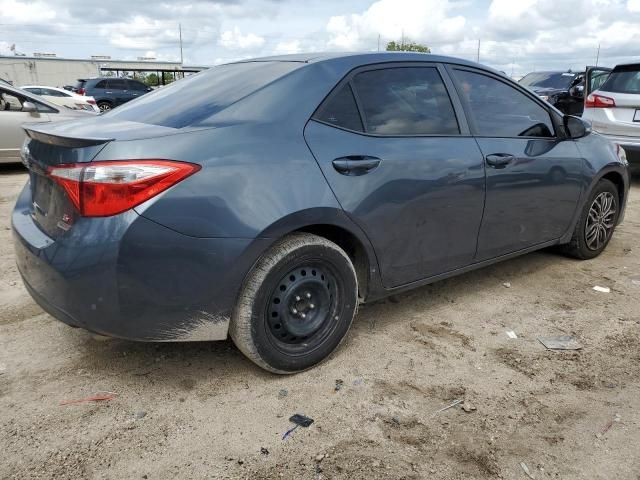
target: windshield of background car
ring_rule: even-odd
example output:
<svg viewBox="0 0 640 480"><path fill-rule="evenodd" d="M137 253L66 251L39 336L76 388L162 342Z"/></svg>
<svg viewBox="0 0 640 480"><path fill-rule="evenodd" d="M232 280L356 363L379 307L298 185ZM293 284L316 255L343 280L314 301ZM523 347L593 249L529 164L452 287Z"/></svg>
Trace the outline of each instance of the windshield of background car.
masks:
<svg viewBox="0 0 640 480"><path fill-rule="evenodd" d="M640 94L640 65L617 67L613 70L608 78L600 88L600 90L608 92L619 93Z"/></svg>
<svg viewBox="0 0 640 480"><path fill-rule="evenodd" d="M520 84L527 87L551 88L556 89L568 89L576 76L576 74L570 73L565 73L535 72L528 74L519 81Z"/></svg>
<svg viewBox="0 0 640 480"><path fill-rule="evenodd" d="M251 62L221 65L158 89L116 109L105 115L110 118L144 123L174 128L179 128L196 125L241 99L298 68L304 64L298 62Z"/></svg>

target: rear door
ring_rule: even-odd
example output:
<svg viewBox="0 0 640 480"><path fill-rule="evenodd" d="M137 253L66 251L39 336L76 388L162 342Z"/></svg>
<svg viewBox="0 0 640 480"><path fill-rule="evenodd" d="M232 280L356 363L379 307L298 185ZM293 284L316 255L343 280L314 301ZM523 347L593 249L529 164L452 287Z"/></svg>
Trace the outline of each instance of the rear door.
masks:
<svg viewBox="0 0 640 480"><path fill-rule="evenodd" d="M443 67L433 64L420 63L373 66L354 71L337 86L316 112L305 128L305 138L325 176L344 210L366 232L377 254L385 287L394 287L432 276L467 265L473 261L484 201L484 168L482 156L475 141L470 135L457 98L450 98Z"/></svg>
<svg viewBox="0 0 640 480"><path fill-rule="evenodd" d="M584 165L575 143L558 135L548 108L539 98L500 76L466 67L449 67L454 79L471 127L486 161L487 188L484 214L478 242L477 260L480 261L511 253L557 239L569 229L581 191L581 181Z"/></svg>

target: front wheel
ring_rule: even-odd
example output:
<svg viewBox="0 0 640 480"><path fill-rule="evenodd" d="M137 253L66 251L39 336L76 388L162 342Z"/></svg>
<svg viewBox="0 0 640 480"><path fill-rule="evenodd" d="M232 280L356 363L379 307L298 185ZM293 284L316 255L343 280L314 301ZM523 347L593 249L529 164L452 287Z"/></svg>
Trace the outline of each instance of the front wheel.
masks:
<svg viewBox="0 0 640 480"><path fill-rule="evenodd" d="M569 244L565 245L565 250L569 255L581 259L591 259L601 254L608 244L612 236L619 217L619 195L616 186L610 181L602 178L594 188L588 200L584 205L572 238Z"/></svg>
<svg viewBox="0 0 640 480"><path fill-rule="evenodd" d="M281 239L259 260L247 277L230 323L230 335L237 346L248 358L261 367L275 373L285 374L298 372L314 366L329 356L343 340L351 324L356 311L358 290L356 274L351 260L341 248L324 238L306 233L296 233Z"/></svg>
<svg viewBox="0 0 640 480"><path fill-rule="evenodd" d="M111 110L113 108L112 107L111 103L107 102L98 102L98 104L97 105L101 113L107 112Z"/></svg>

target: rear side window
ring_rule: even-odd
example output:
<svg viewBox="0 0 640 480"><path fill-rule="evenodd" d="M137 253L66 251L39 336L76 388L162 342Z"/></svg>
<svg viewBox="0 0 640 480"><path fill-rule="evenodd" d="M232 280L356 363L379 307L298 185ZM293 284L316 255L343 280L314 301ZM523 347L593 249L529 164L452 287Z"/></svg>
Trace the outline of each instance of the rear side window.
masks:
<svg viewBox="0 0 640 480"><path fill-rule="evenodd" d="M459 84L459 93L467 105L476 128L477 134L481 136L494 137L553 137L554 128L547 110L523 93L501 81L485 75L467 71L454 69L454 74Z"/></svg>
<svg viewBox="0 0 640 480"><path fill-rule="evenodd" d="M443 82L436 68L432 67L399 67L362 72L356 75L352 81L364 112L364 119L367 133L383 135L454 135L460 133L453 107Z"/></svg>
<svg viewBox="0 0 640 480"><path fill-rule="evenodd" d="M169 127L178 128L195 125L204 121L239 100L304 65L298 62L277 62L250 62L221 65L191 76L149 93L113 110L105 115L115 119L127 120Z"/></svg>
<svg viewBox="0 0 640 480"><path fill-rule="evenodd" d="M600 88L603 91L615 93L619 93L640 94L640 65L630 66L618 67L613 70L608 78Z"/></svg>
<svg viewBox="0 0 640 480"><path fill-rule="evenodd" d="M107 81L105 80L101 80L95 84L94 88L99 89L104 89L108 88L107 85ZM83 87L78 87L81 88Z"/></svg>
<svg viewBox="0 0 640 480"><path fill-rule="evenodd" d="M315 119L335 126L355 131L362 132L363 128L361 118L350 86L347 82L336 92L329 97L322 105L314 116Z"/></svg>

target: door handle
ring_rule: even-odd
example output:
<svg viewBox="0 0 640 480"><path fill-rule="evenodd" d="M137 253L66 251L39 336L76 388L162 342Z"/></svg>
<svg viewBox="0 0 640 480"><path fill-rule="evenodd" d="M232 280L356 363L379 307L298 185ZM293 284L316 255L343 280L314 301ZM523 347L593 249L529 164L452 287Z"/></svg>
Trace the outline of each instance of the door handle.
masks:
<svg viewBox="0 0 640 480"><path fill-rule="evenodd" d="M498 169L504 168L516 158L512 154L499 153L495 154L491 154L486 156L486 163L491 166Z"/></svg>
<svg viewBox="0 0 640 480"><path fill-rule="evenodd" d="M351 176L358 176L363 175L377 168L380 164L382 160L376 157L363 155L352 155L348 156L342 157L333 160L332 163L335 170L344 175Z"/></svg>

